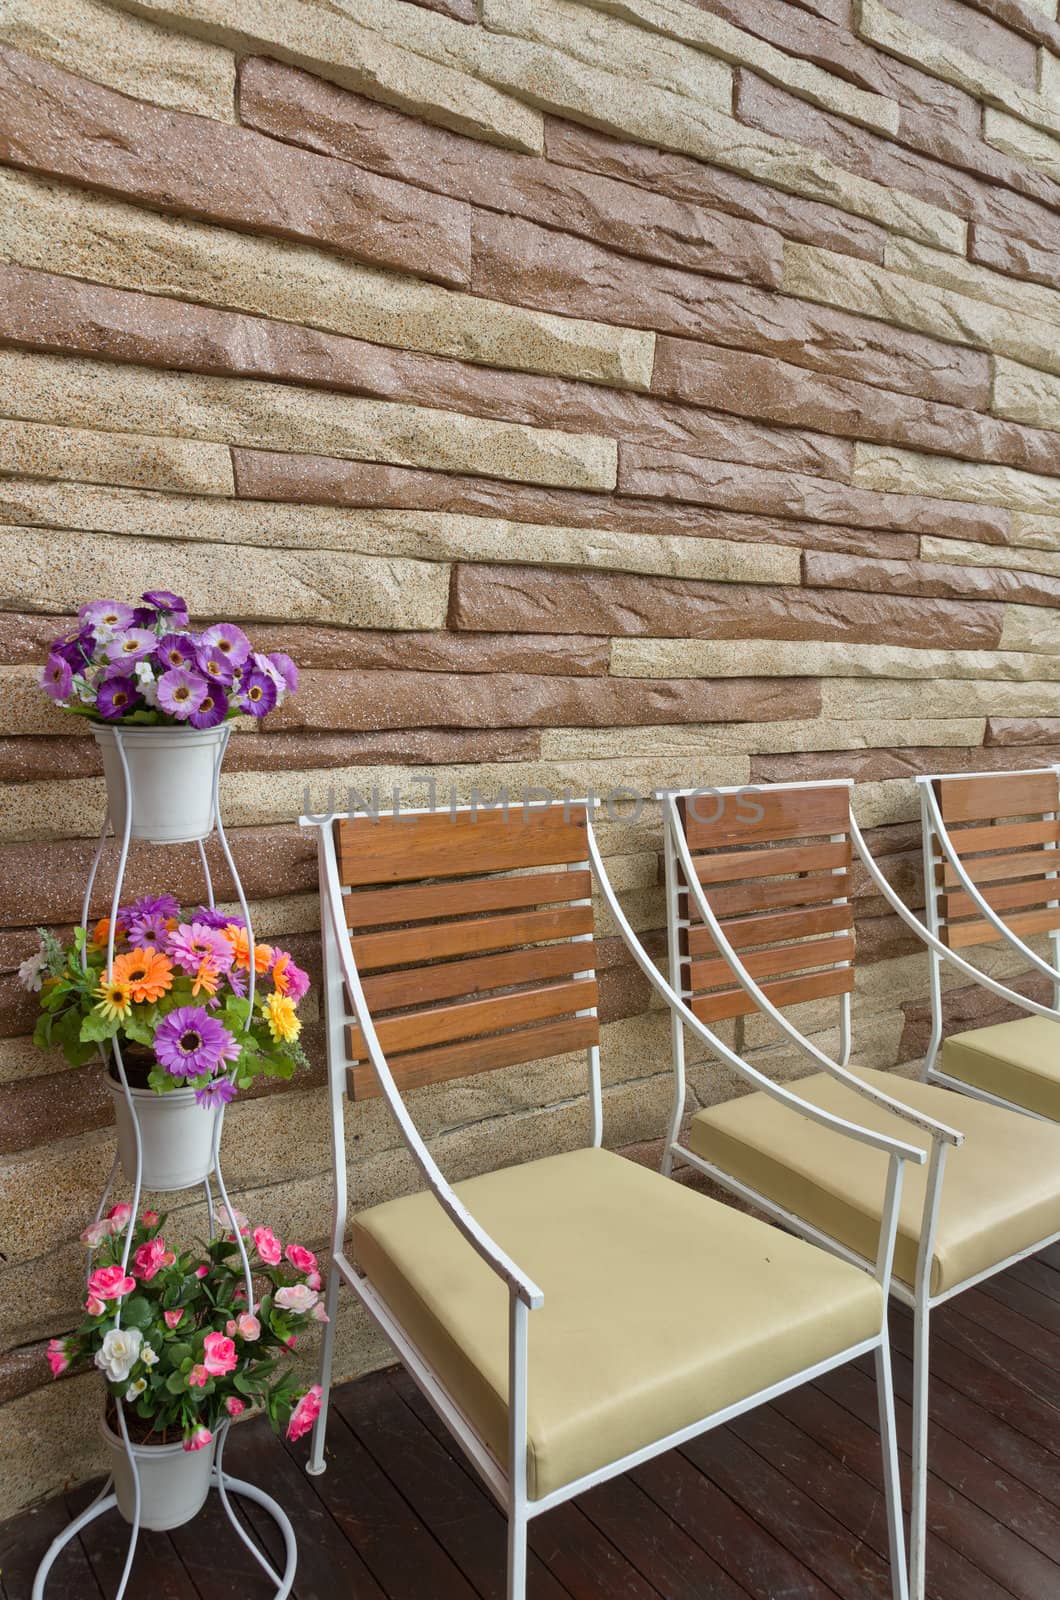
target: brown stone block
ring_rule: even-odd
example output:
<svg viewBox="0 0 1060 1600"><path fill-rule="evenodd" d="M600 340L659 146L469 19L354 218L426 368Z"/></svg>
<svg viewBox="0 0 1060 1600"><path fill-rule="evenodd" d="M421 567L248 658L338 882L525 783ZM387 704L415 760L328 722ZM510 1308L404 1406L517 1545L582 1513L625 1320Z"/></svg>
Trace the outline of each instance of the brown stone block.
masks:
<svg viewBox="0 0 1060 1600"><path fill-rule="evenodd" d="M283 650L302 667L347 670L404 669L418 672L527 673L538 675L597 676L608 673L610 652L606 641L585 637L546 637L512 634L480 635L473 638L457 634L390 631L366 632L323 627L265 627L256 628L253 642L263 651Z"/></svg>
<svg viewBox="0 0 1060 1600"><path fill-rule="evenodd" d="M618 494L691 502L771 516L799 518L963 537L964 503L858 489L795 473L771 472L679 453L629 446L620 446ZM992 543L1010 527L1005 513L978 506L980 515L985 509L995 530Z"/></svg>
<svg viewBox="0 0 1060 1600"><path fill-rule="evenodd" d="M1060 288L1060 248L1045 248L1031 240L1013 237L985 225L975 224L970 231L969 250L970 259L1004 274L1030 280L1052 288Z"/></svg>
<svg viewBox="0 0 1060 1600"><path fill-rule="evenodd" d="M392 348L289 323L76 280L29 269L0 265L0 339L36 348L212 374L277 379L536 426L625 437L665 446L701 449L725 459L776 465L846 480L851 472L851 448L846 442L802 428L779 429L596 384L495 370L471 363Z"/></svg>
<svg viewBox="0 0 1060 1600"><path fill-rule="evenodd" d="M461 286L468 282L469 210L464 204L269 139L252 130L150 105L114 92L9 47L0 47L0 156L12 165L98 188L160 209L322 245L377 265Z"/></svg>
<svg viewBox="0 0 1060 1600"><path fill-rule="evenodd" d="M111 1124L114 1120L113 1101L105 1086L105 1069L98 1063L79 1068L59 1071L0 1086L0 1151L5 1154L55 1141ZM63 1059L56 1053L57 1064Z"/></svg>
<svg viewBox="0 0 1060 1600"><path fill-rule="evenodd" d="M32 1032L39 1010L38 996L23 989L15 973L0 974L0 1037L7 1038ZM33 954L34 941L30 938L26 954Z"/></svg>
<svg viewBox="0 0 1060 1600"><path fill-rule="evenodd" d="M905 643L914 637L921 647L996 648L999 641L1003 607L986 602L967 603L778 586L726 584L618 574L461 564L454 566L449 625L473 631L509 627L518 631L568 632L574 624L601 635L665 637L816 639Z"/></svg>
<svg viewBox="0 0 1060 1600"><path fill-rule="evenodd" d="M525 522L663 535L684 534L689 536L864 551L867 534L860 529L788 518L783 510L764 516L641 499L496 483L489 480L355 462L337 458L234 449L233 456L238 494L242 497L322 504L434 510L506 517ZM992 543L1005 543L1010 529L1009 513L995 508L907 496L871 494L843 490L851 522L888 513L892 524L913 528L909 533L874 531L873 547L879 554L916 556L921 521L926 531Z"/></svg>
<svg viewBox="0 0 1060 1600"><path fill-rule="evenodd" d="M990 8L980 7L976 20L969 19L967 5L960 0L888 0L889 9L937 36L960 41L960 48L975 58L1031 90L1037 88L1037 64L1034 44L994 18Z"/></svg>
<svg viewBox="0 0 1060 1600"><path fill-rule="evenodd" d="M44 663L51 641L77 624L76 616L64 616L29 615L16 612L0 612L0 665L10 666Z"/></svg>
<svg viewBox="0 0 1060 1600"><path fill-rule="evenodd" d="M773 755L751 755L751 783L812 782L839 776L852 778L860 783L911 779L918 775L1001 770L1060 762L1060 719L1053 720L1051 732L1043 737L1044 750L1025 750L948 747L911 747L899 749L859 749L840 752L804 752ZM991 718L987 722L989 744L989 731L991 724L1008 724L1016 729L1051 728L1047 720L1035 724L1015 719ZM1033 745L1030 736L1012 743Z"/></svg>
<svg viewBox="0 0 1060 1600"><path fill-rule="evenodd" d="M1028 1013L994 995L978 983L966 988L945 990L943 996L944 1035L1018 1019ZM925 1004L907 1003L902 1007L906 1020L902 1036L900 1053L903 1060L914 1059L925 1055L930 1040L932 1024L931 1007ZM1046 1005L1052 1004L1052 992L1049 980L1037 975L1005 981L1006 985L1017 992Z"/></svg>
<svg viewBox="0 0 1060 1600"><path fill-rule="evenodd" d="M949 599L977 596L1020 604L1060 606L1060 580L1047 575L1015 570L1007 567L987 568L944 563L883 560L829 552L807 551L803 553L803 580L808 586L861 590Z"/></svg>
<svg viewBox="0 0 1060 1600"><path fill-rule="evenodd" d="M986 745L999 747L1045 746L1046 750L1028 749L1027 765L1060 764L1060 718L1032 719L1005 717L988 717L987 722ZM999 765L1019 765L1012 750L1006 747L1006 758Z"/></svg>
<svg viewBox="0 0 1060 1600"><path fill-rule="evenodd" d="M254 57L240 63L239 106L242 121L292 144L302 145L489 210L522 217L588 238L630 255L776 287L781 279L781 239L775 230L612 179L510 151L430 125L380 103L346 91L309 74L268 59Z"/></svg>
<svg viewBox="0 0 1060 1600"><path fill-rule="evenodd" d="M0 738L0 782L28 783L57 778L95 777L102 774L102 763L99 748L91 738L59 738L25 736Z"/></svg>
<svg viewBox="0 0 1060 1600"><path fill-rule="evenodd" d="M861 966L884 960L915 954L923 949L922 941L892 911L888 913L855 917L856 957L857 965Z"/></svg>
<svg viewBox="0 0 1060 1600"><path fill-rule="evenodd" d="M651 389L659 394L784 425L809 426L848 438L900 444L977 461L992 461L1049 474L1060 473L1060 438L1057 433L1025 427L954 406L895 392L892 388L825 374L808 374L804 367L774 358L681 339L662 337L657 342Z"/></svg>
<svg viewBox="0 0 1060 1600"><path fill-rule="evenodd" d="M226 762L227 771L302 771L360 765L425 765L499 762L533 760L539 755L540 739L536 732L520 727L497 729L488 726L470 731L460 728L422 727L399 731L344 733L338 737L312 732L282 732L283 727L354 726L350 724L313 723L311 715L303 722L282 720L265 737L235 740L235 749ZM303 674L303 682L311 686L312 674ZM364 674L365 679L391 674Z"/></svg>
<svg viewBox="0 0 1060 1600"><path fill-rule="evenodd" d="M792 719L820 714L820 687L814 679L655 680L457 673L309 671L303 674L298 695L288 699L272 718L281 726L336 729L423 727L445 728L638 726L658 724Z"/></svg>
<svg viewBox="0 0 1060 1600"><path fill-rule="evenodd" d="M633 183L653 193L668 195L679 201L721 209L737 217L765 224L797 240L881 263L887 235L884 229L862 218L816 201L803 199L686 156L620 140L576 124L546 116L546 155L556 163Z"/></svg>
<svg viewBox="0 0 1060 1600"><path fill-rule="evenodd" d="M527 306L730 346L788 360L801 367L886 385L962 404L987 404L988 360L979 352L970 363L954 346L843 311L740 284L727 284L673 269L630 260L598 246L520 220L479 212L474 217L472 233L472 286L475 293Z"/></svg>

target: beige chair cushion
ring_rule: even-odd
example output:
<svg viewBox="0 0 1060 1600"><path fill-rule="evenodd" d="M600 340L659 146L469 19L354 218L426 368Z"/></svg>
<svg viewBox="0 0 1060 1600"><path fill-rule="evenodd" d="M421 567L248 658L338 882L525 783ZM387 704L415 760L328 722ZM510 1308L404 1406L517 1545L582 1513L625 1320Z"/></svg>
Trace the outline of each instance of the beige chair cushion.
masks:
<svg viewBox="0 0 1060 1600"><path fill-rule="evenodd" d="M939 1067L940 1072L1060 1123L1060 1023L1032 1014L1017 1020L961 1033L944 1040Z"/></svg>
<svg viewBox="0 0 1060 1600"><path fill-rule="evenodd" d="M966 1134L965 1144L947 1151L931 1278L931 1293L942 1293L1060 1230L1060 1128L946 1090L864 1068L858 1075L872 1085ZM846 1137L812 1123L760 1092L699 1112L692 1121L688 1145L699 1155L863 1255L875 1257L888 1157ZM848 1119L927 1149L929 1136L825 1074L815 1074L794 1085L801 1097ZM927 1167L906 1165L894 1272L909 1285L914 1281Z"/></svg>
<svg viewBox="0 0 1060 1600"><path fill-rule="evenodd" d="M528 1492L535 1499L879 1333L882 1317L881 1293L874 1278L816 1248L610 1152L590 1149L545 1158L459 1183L455 1190L477 1220L544 1291L544 1306L528 1315ZM507 1462L508 1290L471 1248L429 1193L382 1204L354 1219L354 1258L500 1463Z"/></svg>

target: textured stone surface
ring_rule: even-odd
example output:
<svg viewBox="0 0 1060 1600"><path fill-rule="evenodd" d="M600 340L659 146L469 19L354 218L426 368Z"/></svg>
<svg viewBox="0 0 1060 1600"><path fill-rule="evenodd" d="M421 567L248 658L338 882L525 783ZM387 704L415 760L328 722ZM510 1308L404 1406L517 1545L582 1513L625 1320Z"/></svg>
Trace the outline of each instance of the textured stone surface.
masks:
<svg viewBox="0 0 1060 1600"><path fill-rule="evenodd" d="M93 429L54 427L44 423L0 419L0 473L48 479L60 478L202 495L232 496L234 485L230 451L226 445L171 438L111 433Z"/></svg>
<svg viewBox="0 0 1060 1600"><path fill-rule="evenodd" d="M984 136L991 145L1017 159L1029 162L1052 177L1060 179L1060 139L1007 113L988 106L984 114Z"/></svg>
<svg viewBox="0 0 1060 1600"><path fill-rule="evenodd" d="M306 242L325 245L375 265L463 287L468 281L469 217L467 206L321 156L280 145L249 129L222 126L205 118L144 105L12 49L0 50L0 156L14 166L98 188L153 207L256 232L277 233Z"/></svg>
<svg viewBox="0 0 1060 1600"><path fill-rule="evenodd" d="M18 264L157 294L167 293L339 332L473 360L636 387L648 384L652 351L651 333L598 325L484 301L410 278L397 277L304 245L242 234L196 221L160 214L7 170L0 174L0 255Z"/></svg>
<svg viewBox="0 0 1060 1600"><path fill-rule="evenodd" d="M1020 747L1042 745L1055 748L1060 745L1060 715L1051 718L1031 719L1020 717L992 717L988 719L987 745L1004 747L1013 746ZM1008 765L1009 757L1002 754L1001 764ZM1045 755L1042 760L1055 761L1055 756Z"/></svg>
<svg viewBox="0 0 1060 1600"><path fill-rule="evenodd" d="M580 636L546 636L503 633L471 636L445 633L361 632L322 627L265 627L256 629L255 638L265 651L288 648L303 667L348 670L394 668L424 672L528 673L533 675L600 676L608 672L609 647L606 641Z"/></svg>
<svg viewBox="0 0 1060 1600"><path fill-rule="evenodd" d="M100 0L5 0L0 17L0 40L116 90L171 108L222 121L234 122L235 61L230 51L171 32L145 20L118 13Z"/></svg>
<svg viewBox="0 0 1060 1600"><path fill-rule="evenodd" d="M803 556L803 578L808 585L841 589L955 598L979 596L988 599L1030 604L1060 605L1060 578L994 564L988 567L922 559L918 562L883 560L840 553L808 551Z"/></svg>
<svg viewBox="0 0 1060 1600"><path fill-rule="evenodd" d="M1055 376L1015 362L997 359L994 365L992 408L997 414L1044 428L1060 432L1060 382Z"/></svg>
<svg viewBox="0 0 1060 1600"><path fill-rule="evenodd" d="M936 681L927 698L919 684L882 681L826 680L822 685L822 718L881 720L881 738L873 742L885 745L893 742L882 733L886 719L919 719L920 728L926 719L972 718L1023 711L1027 716L1046 716L1059 705L1057 683L1016 683L964 680L957 682ZM932 738L930 742L946 743L951 741ZM928 743L927 739L917 739L909 743Z"/></svg>
<svg viewBox="0 0 1060 1600"><path fill-rule="evenodd" d="M994 306L1004 307L1018 314L1030 315L1060 325L1060 293L957 258L950 252L933 250L908 240L893 239L887 244L885 255L886 267Z"/></svg>
<svg viewBox="0 0 1060 1600"><path fill-rule="evenodd" d="M999 566L1009 567L1025 572L1034 572L1060 578L1060 517L1055 519L1026 517L1027 522L1044 534L1046 523L1052 522L1050 544L1041 549L1016 548L1000 551L995 547L953 540L942 541L930 538L921 540L921 556L926 561L995 568ZM1025 514L1015 514L1022 519Z"/></svg>
<svg viewBox="0 0 1060 1600"><path fill-rule="evenodd" d="M984 226L977 229L969 248L970 258L995 270L1038 282L1054 289L1060 288L1060 252L1056 248L1042 247L1031 241Z"/></svg>
<svg viewBox="0 0 1060 1600"><path fill-rule="evenodd" d="M602 759L607 755L623 755L667 761L682 758L690 764L702 754L739 754L794 750L872 747L878 743L922 745L928 738L940 745L980 745L986 724L982 717L953 718L942 715L936 720L914 720L904 716L886 722L871 715L864 717L823 717L811 722L765 722L750 724L723 723L673 727L658 724L631 733L623 728L597 728L590 731L562 729L547 731L542 736L543 759Z"/></svg>
<svg viewBox="0 0 1060 1600"><path fill-rule="evenodd" d="M1012 517L1011 541L1013 545L1054 552L1060 549L1060 516L1025 512L1013 512ZM1016 559L1020 552L1013 552L1012 559Z"/></svg>
<svg viewBox="0 0 1060 1600"><path fill-rule="evenodd" d="M1009 605L1005 607L1000 645L1002 650L1056 653L1057 623L1055 610L1032 605Z"/></svg>
<svg viewBox="0 0 1060 1600"><path fill-rule="evenodd" d="M598 634L683 637L817 639L902 644L914 636L924 646L988 648L998 643L1002 606L989 602L964 603L763 586L723 586L677 580L555 572L531 568L502 569L465 564L454 567L450 625L469 630L503 627L532 632L569 632L574 625Z"/></svg>
<svg viewBox="0 0 1060 1600"><path fill-rule="evenodd" d="M1056 324L1035 316L1014 312L907 276L811 246L788 242L785 247L784 290L789 293L880 319L1026 363L1048 372L1060 372Z"/></svg>
<svg viewBox="0 0 1060 1600"><path fill-rule="evenodd" d="M0 369L5 409L23 420L49 419L70 426L92 425L105 413L112 429L151 434L167 429L180 437L228 441L242 445L330 450L341 455L460 470L584 487L612 487L615 480L615 445L611 440L485 421L453 413L265 383L195 376L12 351L0 351Z"/></svg>
<svg viewBox="0 0 1060 1600"><path fill-rule="evenodd" d="M858 445L855 454L854 482L866 488L895 493L925 494L1034 512L1060 513L1060 477L1017 471L1006 467L959 462L942 456L922 455L893 447Z"/></svg>
<svg viewBox="0 0 1060 1600"><path fill-rule="evenodd" d="M661 677L708 678L731 676L804 675L814 677L878 677L892 679L1000 679L1027 680L1045 677L1060 679L1060 663L1044 662L1040 655L966 650L912 649L904 645L859 644L814 641L787 642L778 640L614 639L611 648L611 670L614 675L652 679Z"/></svg>
<svg viewBox="0 0 1060 1600"><path fill-rule="evenodd" d="M611 179L425 126L421 121L266 58L250 58L240 63L239 102L241 120L277 137L474 204L564 229L632 255L770 285L780 282L780 240L776 230Z"/></svg>

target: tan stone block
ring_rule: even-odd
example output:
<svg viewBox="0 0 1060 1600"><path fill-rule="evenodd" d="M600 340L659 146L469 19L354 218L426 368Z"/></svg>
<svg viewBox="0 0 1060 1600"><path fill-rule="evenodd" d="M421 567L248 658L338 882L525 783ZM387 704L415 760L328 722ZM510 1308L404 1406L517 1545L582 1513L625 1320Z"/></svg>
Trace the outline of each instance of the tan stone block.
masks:
<svg viewBox="0 0 1060 1600"><path fill-rule="evenodd" d="M920 554L922 560L978 567L1005 568L1060 576L1060 518L1035 518L1029 518L1032 528L1044 533L1048 524L1052 525L1053 547L1049 549L1006 548L946 539L922 538ZM1022 515L1017 512L1014 516L1014 534L1016 519Z"/></svg>
<svg viewBox="0 0 1060 1600"><path fill-rule="evenodd" d="M644 389L650 381L654 334L515 307L372 267L309 245L257 236L161 213L5 169L0 172L0 257L17 264L120 287L226 307L366 339L492 365Z"/></svg>
<svg viewBox="0 0 1060 1600"><path fill-rule="evenodd" d="M229 122L235 121L235 59L230 51L113 10L98 0L2 0L0 7L0 40L128 95L171 108Z"/></svg>
<svg viewBox="0 0 1060 1600"><path fill-rule="evenodd" d="M3 666L0 670L0 735L88 735L89 729L85 720L62 712L49 700L39 686L39 667Z"/></svg>
<svg viewBox="0 0 1060 1600"><path fill-rule="evenodd" d="M1042 607L1008 604L1004 609L1001 642L1001 649L1032 652L1037 651L1055 654L1057 645L1057 613L1055 609Z"/></svg>
<svg viewBox="0 0 1060 1600"><path fill-rule="evenodd" d="M178 32L220 43L241 54L250 52L266 54L461 132L520 149L540 151L543 141L541 117L527 107L461 71L424 59L396 16L385 37L380 30L364 27L338 8L293 0L109 0L116 8L153 20Z"/></svg>
<svg viewBox="0 0 1060 1600"><path fill-rule="evenodd" d="M24 1395L0 1408L0 1516L5 1518L45 1496L82 1481L105 1469L104 1448L97 1429L104 1390L97 1373L88 1373Z"/></svg>
<svg viewBox="0 0 1060 1600"><path fill-rule="evenodd" d="M1018 315L1027 315L1060 325L1060 292L1021 278L1012 277L957 257L951 252L935 250L907 239L891 238L885 248L884 266L888 269L993 306L1006 308Z"/></svg>
<svg viewBox="0 0 1060 1600"><path fill-rule="evenodd" d="M947 457L922 454L890 446L860 444L856 445L853 481L864 488L896 493L936 495L940 498L979 503L1032 512L1060 512L1060 477L1051 477L993 464L966 462Z"/></svg>
<svg viewBox="0 0 1060 1600"><path fill-rule="evenodd" d="M1023 550L1030 548L1050 552L1060 551L1060 516L1032 513L1016 512L1011 515L1011 543Z"/></svg>
<svg viewBox="0 0 1060 1600"><path fill-rule="evenodd" d="M202 499L46 483L0 481L0 521L162 538L178 525L184 540L296 550L334 550L445 561L462 559L586 567L730 581L798 583L801 552L791 547L747 544L731 541L547 526L439 512L392 510L341 510L328 507L237 501L220 504Z"/></svg>
<svg viewBox="0 0 1060 1600"><path fill-rule="evenodd" d="M745 1022L744 1047L749 1062L776 1082L790 1083L821 1070L809 1056L791 1042L776 1043L778 1029L756 1014ZM852 1017L852 1048L850 1066L855 1072L860 1068L888 1069L896 1063L905 1020L904 1012L897 1010L879 1013L868 1012ZM807 1041L837 1062L841 1046L839 1029L835 1022L836 1002L821 1002L819 1007L806 1006L803 1018L818 1017L833 1024L820 1031L806 1033Z"/></svg>
<svg viewBox="0 0 1060 1600"><path fill-rule="evenodd" d="M479 473L502 478L524 478L582 488L614 488L618 451L614 441L587 434L572 434L470 417L457 413L264 382L218 378L10 350L0 352L0 391L6 411L26 420L48 420L76 426L106 416L114 432L151 433L162 423L179 436L309 452L320 449L348 458L385 460L446 471Z"/></svg>
<svg viewBox="0 0 1060 1600"><path fill-rule="evenodd" d="M280 550L266 557L258 550L234 548L232 559L219 561L212 547L184 547L174 541L165 548L166 577L187 599L193 613L206 617L225 615L251 620L331 621L341 625L407 628L444 626L448 595L448 568L438 563L311 552L305 555ZM0 528L0 607L59 613L75 610L87 594L102 594L117 588L124 593L139 593L157 583L160 557L158 546L147 540L54 531L45 542L27 528Z"/></svg>
<svg viewBox="0 0 1060 1600"><path fill-rule="evenodd" d="M1060 139L1020 119L987 105L984 109L984 136L988 144L1020 161L1024 161L1053 177L1060 179Z"/></svg>
<svg viewBox="0 0 1060 1600"><path fill-rule="evenodd" d="M845 720L827 716L805 721L744 724L713 724L642 728L556 729L542 733L543 760L600 760L627 752L631 760L684 760L694 780L700 773L695 763L707 756L716 767L718 756L730 752L736 755L822 749L832 750L927 745L975 745L983 742L985 717L942 716L937 719L863 720L854 715ZM924 696L917 686L908 686L912 698ZM730 784L741 780L735 776L723 780ZM1050 686L1053 701L1057 692Z"/></svg>
<svg viewBox="0 0 1060 1600"><path fill-rule="evenodd" d="M898 645L868 645L819 641L663 639L613 639L611 646L611 674L641 678L711 678L755 676L870 677L921 679L993 678L1018 680L1054 676L1053 663L1045 664L1038 655L969 650L911 649ZM1055 676L1060 677L1060 660L1055 664ZM938 543L948 549L953 541L945 540Z"/></svg>
<svg viewBox="0 0 1060 1600"><path fill-rule="evenodd" d="M934 719L964 719L1009 714L1048 716L1060 709L1060 694L1056 682L1008 682L964 680L934 680L928 697L919 683L876 680L834 679L822 681L822 718L842 723L844 719L880 719L881 725L889 719L918 718L921 730L932 727ZM928 744L938 742L930 736L914 742ZM878 744L890 743L882 738Z"/></svg>
<svg viewBox="0 0 1060 1600"><path fill-rule="evenodd" d="M49 1074L57 1070L56 1062L51 1053L38 1050L28 1035L0 1039L0 1084L6 1083ZM31 934L27 939L27 952L33 948L33 938Z"/></svg>
<svg viewBox="0 0 1060 1600"><path fill-rule="evenodd" d="M1060 349L1055 322L987 303L983 300L844 255L789 240L785 242L783 290L787 293L875 318L940 338L1025 362L1049 372L1060 373Z"/></svg>
<svg viewBox="0 0 1060 1600"><path fill-rule="evenodd" d="M231 458L227 445L170 438L127 435L91 429L55 427L39 423L0 419L0 472L47 479L67 478L86 483L101 483L192 494L228 496L235 494Z"/></svg>
<svg viewBox="0 0 1060 1600"><path fill-rule="evenodd" d="M898 132L899 108L896 102L880 94L864 91L800 58L786 54L765 41L708 12L695 9L679 0L586 0L593 8L639 24L642 28L687 42L736 66L748 67L761 77L784 88L800 98L881 133L893 135ZM510 31L503 26L503 12L507 10L506 0L486 0L484 19L487 26L498 26L500 31ZM501 23L493 23L493 12L502 12Z"/></svg>
<svg viewBox="0 0 1060 1600"><path fill-rule="evenodd" d="M1060 379L1033 367L995 357L991 407L994 414L1045 429L1060 430Z"/></svg>

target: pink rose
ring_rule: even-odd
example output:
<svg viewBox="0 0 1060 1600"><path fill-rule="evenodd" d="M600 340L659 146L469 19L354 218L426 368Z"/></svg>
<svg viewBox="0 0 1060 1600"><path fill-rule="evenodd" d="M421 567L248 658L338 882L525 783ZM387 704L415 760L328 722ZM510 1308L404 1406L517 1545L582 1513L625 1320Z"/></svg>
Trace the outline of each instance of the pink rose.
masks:
<svg viewBox="0 0 1060 1600"><path fill-rule="evenodd" d="M212 1441L213 1436L208 1428L204 1425L200 1424L184 1437L183 1445L184 1451L196 1451L207 1447Z"/></svg>
<svg viewBox="0 0 1060 1600"><path fill-rule="evenodd" d="M119 1299L134 1290L136 1286L135 1278L125 1275L119 1264L98 1269L90 1275L88 1282L88 1289L90 1296L102 1301Z"/></svg>
<svg viewBox="0 0 1060 1600"><path fill-rule="evenodd" d="M66 1341L60 1338L51 1338L46 1354L53 1378L59 1377L69 1366L69 1356L67 1352Z"/></svg>
<svg viewBox="0 0 1060 1600"><path fill-rule="evenodd" d="M111 1233L116 1234L122 1232L132 1217L132 1207L126 1203L120 1203L112 1207L107 1216Z"/></svg>
<svg viewBox="0 0 1060 1600"><path fill-rule="evenodd" d="M225 1325L225 1331L226 1335L231 1338L235 1336L238 1331L238 1325L234 1319L228 1319Z"/></svg>
<svg viewBox="0 0 1060 1600"><path fill-rule="evenodd" d="M94 1296L90 1295L86 1301L85 1308L89 1315L96 1317L103 1315L106 1309L104 1302Z"/></svg>
<svg viewBox="0 0 1060 1600"><path fill-rule="evenodd" d="M87 1226L80 1235L81 1242L92 1249L98 1248L104 1238L110 1236L111 1230L109 1222L104 1219Z"/></svg>
<svg viewBox="0 0 1060 1600"><path fill-rule="evenodd" d="M147 1210L142 1213L141 1221L145 1227L152 1228L158 1224L160 1219L159 1214L155 1211L151 1210Z"/></svg>
<svg viewBox="0 0 1060 1600"><path fill-rule="evenodd" d="M318 1301L318 1294L303 1283L280 1288L275 1294L274 1302L277 1307L298 1314L307 1314Z"/></svg>
<svg viewBox="0 0 1060 1600"><path fill-rule="evenodd" d="M188 1382L189 1386L205 1387L209 1379L210 1374L208 1372L206 1366L200 1363L193 1366L188 1375Z"/></svg>
<svg viewBox="0 0 1060 1600"><path fill-rule="evenodd" d="M211 1332L205 1336L203 1362L208 1373L212 1376L222 1376L234 1370L238 1360L235 1346L231 1338L219 1332Z"/></svg>
<svg viewBox="0 0 1060 1600"><path fill-rule="evenodd" d="M205 1278L208 1274L209 1269L208 1265L204 1264L196 1268L194 1273L195 1277L201 1280Z"/></svg>
<svg viewBox="0 0 1060 1600"><path fill-rule="evenodd" d="M297 1343L297 1336L291 1335L285 1342L287 1349L293 1351Z"/></svg>
<svg viewBox="0 0 1060 1600"><path fill-rule="evenodd" d="M297 1244L293 1244L288 1246L285 1252L286 1258L297 1271L307 1273L314 1271L318 1264L317 1259L311 1251Z"/></svg>
<svg viewBox="0 0 1060 1600"><path fill-rule="evenodd" d="M322 1288L322 1280L319 1271L312 1271L307 1276L306 1283L309 1288L318 1291Z"/></svg>
<svg viewBox="0 0 1060 1600"><path fill-rule="evenodd" d="M234 1230L241 1234L245 1235L249 1233L249 1220L246 1215L236 1208L230 1207L228 1210L228 1216Z"/></svg>
<svg viewBox="0 0 1060 1600"><path fill-rule="evenodd" d="M298 1402L293 1411L287 1429L286 1437L290 1441L296 1441L312 1428L320 1413L322 1390L319 1385L313 1385Z"/></svg>
<svg viewBox="0 0 1060 1600"><path fill-rule="evenodd" d="M136 1249L134 1260L136 1272L145 1282L151 1280L162 1268L173 1264L176 1258L174 1252L166 1250L164 1238L156 1236Z"/></svg>
<svg viewBox="0 0 1060 1600"><path fill-rule="evenodd" d="M258 1340L261 1334L261 1326L257 1317L249 1312L243 1312L236 1321L239 1334L245 1341L252 1342Z"/></svg>
<svg viewBox="0 0 1060 1600"><path fill-rule="evenodd" d="M246 1410L246 1405L244 1401L235 1396L229 1396L225 1401L225 1407L229 1415L234 1418L238 1417Z"/></svg>
<svg viewBox="0 0 1060 1600"><path fill-rule="evenodd" d="M313 1308L312 1313L312 1319L322 1323L329 1323L329 1318L322 1302L318 1302Z"/></svg>
<svg viewBox="0 0 1060 1600"><path fill-rule="evenodd" d="M266 1227L259 1227L254 1232L253 1237L256 1250L261 1261L268 1265L278 1265L282 1257L281 1243L272 1230Z"/></svg>
<svg viewBox="0 0 1060 1600"><path fill-rule="evenodd" d="M176 1309L174 1310L166 1310L163 1314L165 1323L169 1329L176 1329L184 1315L184 1309Z"/></svg>

